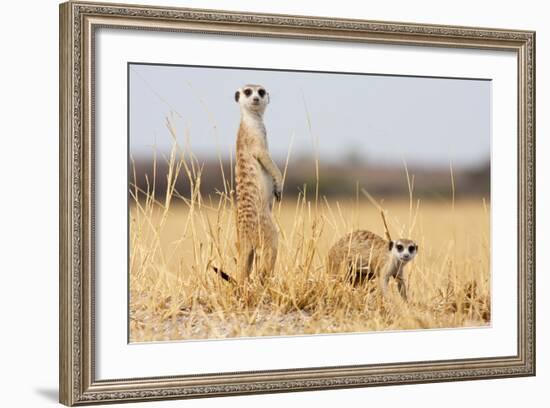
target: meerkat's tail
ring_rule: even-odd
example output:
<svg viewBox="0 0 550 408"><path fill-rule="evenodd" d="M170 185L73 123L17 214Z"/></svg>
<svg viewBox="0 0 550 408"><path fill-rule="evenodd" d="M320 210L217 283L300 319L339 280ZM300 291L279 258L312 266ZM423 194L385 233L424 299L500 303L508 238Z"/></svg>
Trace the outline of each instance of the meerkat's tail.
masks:
<svg viewBox="0 0 550 408"><path fill-rule="evenodd" d="M219 268L215 267L212 267L213 270L224 280L231 283L235 283L235 280L229 275L225 272Z"/></svg>
<svg viewBox="0 0 550 408"><path fill-rule="evenodd" d="M222 279L233 284L239 283L240 281L232 277L220 268L214 266L210 266ZM252 268L253 263L254 259L255 253L254 249L251 249L246 257L245 262L246 262L245 267L246 277L248 277ZM242 266L240 270L238 267L237 271L242 270Z"/></svg>

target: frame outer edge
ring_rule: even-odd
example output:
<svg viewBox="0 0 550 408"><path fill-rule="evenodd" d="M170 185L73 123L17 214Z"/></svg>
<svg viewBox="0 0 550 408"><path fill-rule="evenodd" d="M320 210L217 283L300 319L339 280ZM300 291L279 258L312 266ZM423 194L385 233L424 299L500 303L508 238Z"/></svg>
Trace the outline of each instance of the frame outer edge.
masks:
<svg viewBox="0 0 550 408"><path fill-rule="evenodd" d="M71 19L71 3L61 3L59 9L59 166L59 310L59 402L65 405L72 406L75 401L73 390L74 373L73 366L73 349L72 345L73 333L73 301L72 290L73 286L72 273L72 243L74 238L72 232L72 213L71 208L72 198L72 151L71 147L72 133L72 75L71 52L72 48Z"/></svg>
<svg viewBox="0 0 550 408"><path fill-rule="evenodd" d="M519 337L518 351L524 362L526 376L536 376L536 268L535 261L536 239L535 208L536 204L535 193L536 156L535 149L535 77L536 73L535 62L535 32L530 32L518 54L518 73L519 133L518 146L519 162L518 178L519 186L518 190L519 226L519 267L520 274L518 278L520 287L519 298L521 305L518 312L520 336Z"/></svg>
<svg viewBox="0 0 550 408"><path fill-rule="evenodd" d="M532 30L530 38L530 49L527 74L528 82L528 97L530 101L528 114L530 117L526 131L530 136L530 149L529 154L530 158L530 162L527 166L527 171L531 171L530 178L531 201L527 203L531 205L531 233L528 239L531 251L529 259L531 263L531 270L527 272L531 278L530 297L531 303L529 306L530 320L526 323L531 325L531 348L529 357L531 366L530 374L536 377L536 351L537 347L536 340L536 32Z"/></svg>
<svg viewBox="0 0 550 408"><path fill-rule="evenodd" d="M533 224L534 225L532 238L533 252L533 260L534 264L533 271L532 306L532 312L533 336L532 340L533 344L533 376L536 376L537 363L536 362L536 351L537 347L536 334L536 204L536 155L536 52L536 32L533 32L533 46L532 57L533 61L532 72L532 120L533 154Z"/></svg>

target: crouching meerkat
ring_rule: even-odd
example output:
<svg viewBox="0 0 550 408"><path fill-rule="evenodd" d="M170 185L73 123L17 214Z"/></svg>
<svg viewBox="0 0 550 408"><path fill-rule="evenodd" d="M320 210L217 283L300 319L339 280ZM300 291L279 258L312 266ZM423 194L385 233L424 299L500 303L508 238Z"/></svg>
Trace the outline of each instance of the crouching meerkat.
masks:
<svg viewBox="0 0 550 408"><path fill-rule="evenodd" d="M264 87L259 85L245 85L235 92L235 101L240 105L241 117L236 144L236 161L235 174L237 201L237 271L235 276L231 277L219 269L214 268L223 279L241 284L246 282L255 264L256 271L261 277L273 271L278 249L278 231L272 216L273 198L280 200L282 192L282 176L280 170L269 155L266 129L262 118L269 101L269 95Z"/></svg>
<svg viewBox="0 0 550 408"><path fill-rule="evenodd" d="M407 296L406 283L404 273L405 266L415 257L418 251L418 245L410 239L386 240L374 233L366 230L356 230L344 236L333 245L329 251L328 258L328 272L334 275L339 274L355 285L362 284L377 277L381 282L383 296L387 295L388 284L391 277L396 279L401 296L406 302Z"/></svg>

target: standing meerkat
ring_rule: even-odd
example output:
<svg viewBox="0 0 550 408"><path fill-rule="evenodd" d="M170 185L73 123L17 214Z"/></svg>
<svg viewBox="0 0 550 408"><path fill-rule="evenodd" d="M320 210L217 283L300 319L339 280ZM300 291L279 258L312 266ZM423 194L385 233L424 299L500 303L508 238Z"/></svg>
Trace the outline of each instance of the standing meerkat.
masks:
<svg viewBox="0 0 550 408"><path fill-rule="evenodd" d="M278 231L272 216L273 197L280 202L282 191L282 176L279 169L270 156L263 117L266 108L269 102L269 95L263 86L257 85L245 85L235 92L235 100L240 106L241 116L236 145L236 166L235 170L237 201L237 272L234 279L221 270L215 269L222 278L242 284L248 279L254 265L260 277L273 270L277 255L278 243Z"/></svg>
<svg viewBox="0 0 550 408"><path fill-rule="evenodd" d="M396 279L401 296L406 302L407 296L406 283L404 273L405 266L415 257L418 251L418 245L410 239L391 240L388 233L387 240L370 231L364 230L356 230L346 235L336 242L329 251L328 258L328 270L332 275L342 274L356 286L374 278L380 279L383 293L386 297L388 284L391 277Z"/></svg>

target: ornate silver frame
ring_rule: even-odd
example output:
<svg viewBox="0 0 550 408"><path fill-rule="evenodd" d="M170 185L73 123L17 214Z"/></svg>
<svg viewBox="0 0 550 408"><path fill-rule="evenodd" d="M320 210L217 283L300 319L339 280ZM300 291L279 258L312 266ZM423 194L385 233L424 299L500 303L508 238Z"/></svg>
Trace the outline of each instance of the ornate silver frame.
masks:
<svg viewBox="0 0 550 408"><path fill-rule="evenodd" d="M60 342L60 403L71 405L293 391L525 376L535 375L535 32L526 31L384 22L206 10L76 2L60 4ZM518 193L518 349L516 355L485 358L374 365L364 365L255 372L168 377L98 380L94 376L94 326L93 177L94 156L93 151L93 63L94 31L105 26L123 29L153 30L346 41L358 41L405 45L421 45L514 51L517 55L518 73Z"/></svg>

